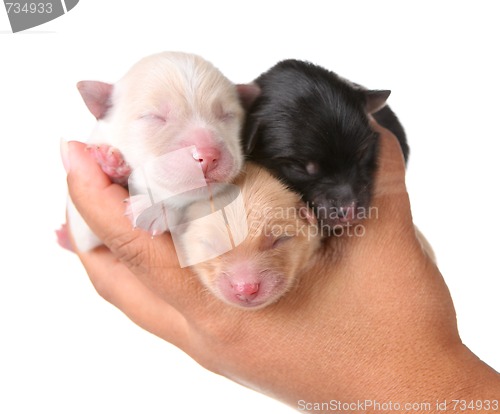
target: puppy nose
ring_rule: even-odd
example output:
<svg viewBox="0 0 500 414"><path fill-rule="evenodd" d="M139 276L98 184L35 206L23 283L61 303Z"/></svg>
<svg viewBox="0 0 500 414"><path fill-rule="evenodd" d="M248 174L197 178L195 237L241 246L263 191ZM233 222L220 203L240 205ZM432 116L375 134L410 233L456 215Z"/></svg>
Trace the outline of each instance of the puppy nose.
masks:
<svg viewBox="0 0 500 414"><path fill-rule="evenodd" d="M243 301L245 300L254 298L258 292L260 287L260 283L239 283L232 285L232 288L235 293L235 296L239 299Z"/></svg>
<svg viewBox="0 0 500 414"><path fill-rule="evenodd" d="M204 174L206 175L210 171L214 169L217 165L218 161L220 157L220 151L212 147L208 147L206 148L196 148L193 154L193 158L200 163Z"/></svg>

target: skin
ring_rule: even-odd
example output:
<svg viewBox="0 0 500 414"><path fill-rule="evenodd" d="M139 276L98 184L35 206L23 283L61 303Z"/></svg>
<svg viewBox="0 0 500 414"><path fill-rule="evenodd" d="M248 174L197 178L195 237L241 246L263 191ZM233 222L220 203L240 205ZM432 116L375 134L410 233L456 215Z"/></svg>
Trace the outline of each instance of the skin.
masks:
<svg viewBox="0 0 500 414"><path fill-rule="evenodd" d="M130 222L121 213L124 209L122 201L128 195L123 188L110 182L81 144L73 142L63 148L63 161L67 170L69 191L76 206L105 246L78 255L98 293L121 310L138 325L180 348L206 368L298 408L298 400L313 402L375 400L381 402L431 402L431 412L437 412L435 401L500 399L500 375L474 355L461 341L457 328L455 311L448 289L438 269L422 249L415 234L405 182L405 167L399 144L391 133L373 123L373 127L381 133L381 151L372 204L378 208L378 218L365 220L365 236L359 237L331 238L317 258L317 263L302 279L299 288L290 292L277 303L258 311L250 312L230 307L203 292L202 284L186 270L179 269L170 236L165 234L152 240L148 234L131 230Z"/></svg>

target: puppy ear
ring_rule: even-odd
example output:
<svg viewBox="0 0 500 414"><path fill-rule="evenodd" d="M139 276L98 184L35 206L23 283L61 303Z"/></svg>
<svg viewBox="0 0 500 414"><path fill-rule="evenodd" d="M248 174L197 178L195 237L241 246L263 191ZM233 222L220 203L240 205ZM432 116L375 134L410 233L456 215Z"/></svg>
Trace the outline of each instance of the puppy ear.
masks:
<svg viewBox="0 0 500 414"><path fill-rule="evenodd" d="M366 106L365 108L367 113L370 114L374 113L381 109L385 105L388 98L391 93L391 90L365 90L366 102Z"/></svg>
<svg viewBox="0 0 500 414"><path fill-rule="evenodd" d="M250 83L248 84L237 84L236 86L240 101L244 109L247 113L261 93L261 89L256 83ZM255 147L257 140L259 124L257 120L251 119L251 116L248 116L246 122L243 134L244 153L249 156Z"/></svg>
<svg viewBox="0 0 500 414"><path fill-rule="evenodd" d="M236 87L240 100L240 101L243 106L245 110L249 110L252 105L257 98L261 94L261 90L259 86L253 82L249 84L237 84Z"/></svg>
<svg viewBox="0 0 500 414"><path fill-rule="evenodd" d="M77 87L86 105L90 111L98 120L104 117L111 105L110 100L111 94L113 89L113 85L98 81L81 81L77 83Z"/></svg>

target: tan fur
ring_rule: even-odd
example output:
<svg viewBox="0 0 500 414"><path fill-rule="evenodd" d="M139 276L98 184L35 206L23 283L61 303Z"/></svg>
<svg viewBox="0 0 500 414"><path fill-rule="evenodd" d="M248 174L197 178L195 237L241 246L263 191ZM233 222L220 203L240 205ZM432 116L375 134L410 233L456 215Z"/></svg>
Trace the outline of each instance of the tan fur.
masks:
<svg viewBox="0 0 500 414"><path fill-rule="evenodd" d="M245 211L228 211L229 215L246 214L249 231L247 238L237 247L222 255L192 266L192 270L198 275L201 281L215 296L228 303L253 309L261 308L275 302L293 286L300 274L310 266L312 257L321 244L316 223L303 204L299 195L291 191L263 168L247 163L244 171L234 183L240 187L245 206ZM224 220L216 222L212 220L208 226L195 223L189 226L183 238L185 250L194 257L198 257L228 238ZM260 281L267 279L268 286L263 287L262 297L250 304L228 298L221 289L222 278L236 279L248 273ZM277 245L273 247L273 243L282 236L289 236ZM237 217L227 217L231 223Z"/></svg>

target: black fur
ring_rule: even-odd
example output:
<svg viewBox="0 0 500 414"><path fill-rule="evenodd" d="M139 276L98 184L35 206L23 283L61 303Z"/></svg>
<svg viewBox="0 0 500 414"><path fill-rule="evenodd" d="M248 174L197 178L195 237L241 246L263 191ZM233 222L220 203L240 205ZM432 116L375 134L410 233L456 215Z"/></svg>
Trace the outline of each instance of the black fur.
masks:
<svg viewBox="0 0 500 414"><path fill-rule="evenodd" d="M249 107L244 132L244 141L249 159L267 167L293 189L303 195L303 199L313 208L322 225L331 229L358 220L367 212L371 196L378 149L378 134L371 130L366 109L370 96L378 96L376 91L370 91L344 80L332 72L307 62L292 60L286 60L279 63L254 81L260 88L260 94ZM403 127L389 107L385 106L373 115L379 123L392 131L399 139L406 161L409 151ZM378 91L386 93L383 103L391 91Z"/></svg>

